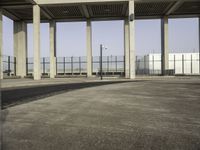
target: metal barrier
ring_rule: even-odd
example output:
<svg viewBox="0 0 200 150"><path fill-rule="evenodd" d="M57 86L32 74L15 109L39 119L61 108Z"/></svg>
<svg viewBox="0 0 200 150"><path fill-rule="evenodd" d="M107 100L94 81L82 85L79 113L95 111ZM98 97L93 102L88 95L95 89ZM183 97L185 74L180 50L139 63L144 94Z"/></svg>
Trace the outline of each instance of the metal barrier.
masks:
<svg viewBox="0 0 200 150"><path fill-rule="evenodd" d="M125 61L124 56L103 56L102 59L102 69L103 75L117 75L124 76L125 70ZM99 75L100 71L100 56L94 56L93 59L92 63L93 67L92 66L93 70L93 75Z"/></svg>
<svg viewBox="0 0 200 150"><path fill-rule="evenodd" d="M199 53L188 53L180 54L182 53L177 53L175 54L169 54L169 67L166 71L167 74L170 75L196 75L194 74L199 75L200 73L200 57ZM140 56L141 57L137 56L136 59L136 74L139 75L161 75L161 55L159 54L148 54L150 55Z"/></svg>
<svg viewBox="0 0 200 150"><path fill-rule="evenodd" d="M44 57L40 59L41 67L40 66L41 70L41 74L44 75L48 76L50 72L50 61L49 57ZM26 63L26 68L27 76L32 76L33 74L33 63L34 65L33 60L33 58L27 58Z"/></svg>
<svg viewBox="0 0 200 150"><path fill-rule="evenodd" d="M11 56L5 56L4 54L3 59L3 75L4 77L11 76L16 76L16 58Z"/></svg>
<svg viewBox="0 0 200 150"><path fill-rule="evenodd" d="M87 73L87 57L83 56L84 57L57 57L56 60L56 74L59 75L86 75ZM124 60L124 56L103 56L103 62L102 60L103 70L103 74L106 75L124 75L124 64L125 66ZM45 57L41 58L41 74L44 75L49 75L50 71L50 61L48 57ZM93 75L99 75L100 67L100 57L98 56L93 56L92 63ZM26 65L27 75L32 75L33 73L33 58L27 58L27 62Z"/></svg>
<svg viewBox="0 0 200 150"><path fill-rule="evenodd" d="M182 75L195 74L200 75L200 62L199 57L200 57L199 53L193 53L189 54L185 53L186 54L169 54L169 69L166 71L168 75ZM86 57L56 57L56 75L87 75L87 61ZM136 56L136 75L161 75L161 54L150 54L143 56ZM102 67L103 75L117 75L124 76L125 72L125 56L102 56ZM3 56L3 72L4 76L16 76L16 58L11 56ZM50 59L47 57L42 57L41 60L41 74L44 76L49 76L50 72ZM100 74L100 56L93 56L92 61L92 74L99 76ZM33 76L33 58L27 58L26 63L26 68L27 76Z"/></svg>
<svg viewBox="0 0 200 150"><path fill-rule="evenodd" d="M86 57L57 57L56 60L56 74L59 75L86 75L87 71L86 65L87 65Z"/></svg>
<svg viewBox="0 0 200 150"><path fill-rule="evenodd" d="M27 58L26 61L26 70L27 76L32 76L33 74L33 58Z"/></svg>
<svg viewBox="0 0 200 150"><path fill-rule="evenodd" d="M50 58L48 57L45 57L41 58L41 72L43 76L48 76L50 72Z"/></svg>

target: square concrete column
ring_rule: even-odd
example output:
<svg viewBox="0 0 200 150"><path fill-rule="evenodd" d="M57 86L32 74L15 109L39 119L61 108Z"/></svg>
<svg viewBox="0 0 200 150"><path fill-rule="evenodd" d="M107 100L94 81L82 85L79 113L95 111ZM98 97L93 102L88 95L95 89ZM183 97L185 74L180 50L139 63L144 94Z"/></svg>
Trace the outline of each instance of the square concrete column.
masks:
<svg viewBox="0 0 200 150"><path fill-rule="evenodd" d="M86 33L86 37L87 35L86 39L87 41L86 40L87 44L87 77L88 77L92 76L92 32L91 21L89 20L87 20Z"/></svg>
<svg viewBox="0 0 200 150"><path fill-rule="evenodd" d="M135 77L135 63L136 65L135 59L136 55L135 57L135 19L134 4L134 0L129 0L129 48L130 52L129 50L130 60L129 59L130 63L129 65L130 70L129 68L130 74L129 72L130 76L130 79L134 79Z"/></svg>
<svg viewBox="0 0 200 150"><path fill-rule="evenodd" d="M125 78L130 78L130 67L129 69L130 65L130 53L129 49L130 51L129 46L129 21L127 17L124 21L124 47L125 61Z"/></svg>
<svg viewBox="0 0 200 150"><path fill-rule="evenodd" d="M200 73L200 16L198 19L198 24L199 24L198 28L199 38L199 75Z"/></svg>
<svg viewBox="0 0 200 150"><path fill-rule="evenodd" d="M55 78L56 74L56 23L55 21L51 21L50 24L50 78Z"/></svg>
<svg viewBox="0 0 200 150"><path fill-rule="evenodd" d="M0 79L3 79L3 11L4 10L0 9Z"/></svg>
<svg viewBox="0 0 200 150"><path fill-rule="evenodd" d="M34 56L34 70L33 68L34 72L33 74L34 76L34 80L40 80L41 78L40 61L40 7L38 5L34 5L33 8L33 40Z"/></svg>
<svg viewBox="0 0 200 150"><path fill-rule="evenodd" d="M16 75L22 77L22 78L26 76L26 66L27 50L27 24L24 22L14 22L14 55L16 58Z"/></svg>
<svg viewBox="0 0 200 150"><path fill-rule="evenodd" d="M165 17L161 19L161 65L162 75L165 75L165 70L169 69L169 55L168 40L168 18L166 15Z"/></svg>

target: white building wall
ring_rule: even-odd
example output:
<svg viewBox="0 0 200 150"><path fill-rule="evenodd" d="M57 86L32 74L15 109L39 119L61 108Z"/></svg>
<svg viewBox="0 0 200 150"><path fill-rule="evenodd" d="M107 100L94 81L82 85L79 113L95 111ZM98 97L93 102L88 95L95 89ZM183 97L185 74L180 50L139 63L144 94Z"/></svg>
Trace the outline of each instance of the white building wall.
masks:
<svg viewBox="0 0 200 150"><path fill-rule="evenodd" d="M199 68L199 53L170 53L169 56L169 69L175 69L175 74L198 74L200 73ZM150 54L146 56L137 60L137 65L140 70L144 69L148 69L150 74L160 74L161 72L161 54Z"/></svg>

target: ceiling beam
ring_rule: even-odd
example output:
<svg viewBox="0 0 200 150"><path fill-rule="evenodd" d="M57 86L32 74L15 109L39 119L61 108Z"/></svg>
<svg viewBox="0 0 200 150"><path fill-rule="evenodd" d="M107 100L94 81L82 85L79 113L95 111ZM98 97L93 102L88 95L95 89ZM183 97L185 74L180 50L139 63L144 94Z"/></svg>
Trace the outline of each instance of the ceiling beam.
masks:
<svg viewBox="0 0 200 150"><path fill-rule="evenodd" d="M55 18L55 17L51 11L49 11L49 10L46 6L42 6L44 7L40 7L51 17L51 19Z"/></svg>
<svg viewBox="0 0 200 150"><path fill-rule="evenodd" d="M34 4L38 4L33 0L25 0L25 1L34 5Z"/></svg>
<svg viewBox="0 0 200 150"><path fill-rule="evenodd" d="M40 8L42 14L50 20L52 19L52 16L46 11L44 10L46 9Z"/></svg>
<svg viewBox="0 0 200 150"><path fill-rule="evenodd" d="M83 5L81 6L85 17L88 18L90 18L89 12L86 5Z"/></svg>
<svg viewBox="0 0 200 150"><path fill-rule="evenodd" d="M7 5L3 6L0 6L0 8L7 9L19 9L28 8L32 8L32 5Z"/></svg>
<svg viewBox="0 0 200 150"><path fill-rule="evenodd" d="M167 16L171 14L177 10L184 2L184 0L180 0L176 2L166 13Z"/></svg>
<svg viewBox="0 0 200 150"><path fill-rule="evenodd" d="M123 4L122 16L129 16L127 14L128 4Z"/></svg>
<svg viewBox="0 0 200 150"><path fill-rule="evenodd" d="M3 14L12 20L17 21L21 20L19 17L14 14L10 12L6 9L3 9Z"/></svg>
<svg viewBox="0 0 200 150"><path fill-rule="evenodd" d="M99 3L106 2L126 2L130 0L75 0L77 1L73 0L38 0L36 1L38 5L51 4L68 4L73 3L71 4L80 3L92 3L101 2Z"/></svg>

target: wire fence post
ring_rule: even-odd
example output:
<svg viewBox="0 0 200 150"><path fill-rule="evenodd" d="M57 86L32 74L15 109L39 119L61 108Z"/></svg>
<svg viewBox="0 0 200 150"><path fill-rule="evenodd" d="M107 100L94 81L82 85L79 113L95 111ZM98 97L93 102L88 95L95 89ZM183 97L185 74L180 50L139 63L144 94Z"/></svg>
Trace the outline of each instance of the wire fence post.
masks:
<svg viewBox="0 0 200 150"><path fill-rule="evenodd" d="M176 72L176 55L174 53L174 75Z"/></svg>
<svg viewBox="0 0 200 150"><path fill-rule="evenodd" d="M95 69L94 68L95 65L94 64L94 56L92 56L92 76ZM82 62L85 63L85 61Z"/></svg>
<svg viewBox="0 0 200 150"><path fill-rule="evenodd" d="M117 72L117 56L115 56L115 63L116 67L115 65L116 69L116 74Z"/></svg>
<svg viewBox="0 0 200 150"><path fill-rule="evenodd" d="M45 74L45 58L43 56L43 74Z"/></svg>
<svg viewBox="0 0 200 150"><path fill-rule="evenodd" d="M109 71L109 56L107 56L107 74Z"/></svg>
<svg viewBox="0 0 200 150"><path fill-rule="evenodd" d="M28 63L28 58L26 58L26 74L27 76L29 72L28 71L28 65L29 61Z"/></svg>
<svg viewBox="0 0 200 150"><path fill-rule="evenodd" d="M124 72L124 76L125 74L125 67L126 69L125 65L126 67L125 60L125 55L123 56L123 60ZM137 55L136 57L136 67L137 65Z"/></svg>
<svg viewBox="0 0 200 150"><path fill-rule="evenodd" d="M100 73L101 69L100 71L101 67L101 56L99 56L99 68L98 73L99 71L99 76L101 75L101 71Z"/></svg>
<svg viewBox="0 0 200 150"><path fill-rule="evenodd" d="M16 57L14 57L14 76L16 76Z"/></svg>
<svg viewBox="0 0 200 150"><path fill-rule="evenodd" d="M100 76L102 81L103 77L103 70L102 67L103 69L102 64L102 59L103 55L102 57L103 46L101 44L100 47Z"/></svg>
<svg viewBox="0 0 200 150"><path fill-rule="evenodd" d="M81 74L81 57L79 57L79 74Z"/></svg>
<svg viewBox="0 0 200 150"><path fill-rule="evenodd" d="M184 74L184 55L182 55L182 74Z"/></svg>
<svg viewBox="0 0 200 150"><path fill-rule="evenodd" d="M57 57L55 58L56 60L56 75L58 75L58 68L57 61Z"/></svg>
<svg viewBox="0 0 200 150"><path fill-rule="evenodd" d="M63 68L64 76L66 72L65 67L65 56L63 59Z"/></svg>
<svg viewBox="0 0 200 150"><path fill-rule="evenodd" d="M136 69L135 67L136 71L136 76L138 73L138 56L136 56ZM124 69L125 75L126 73L126 66L125 64ZM125 57L124 56L124 58L125 58Z"/></svg>
<svg viewBox="0 0 200 150"><path fill-rule="evenodd" d="M71 58L71 73L73 76L73 55Z"/></svg>
<svg viewBox="0 0 200 150"><path fill-rule="evenodd" d="M154 74L154 54L152 58L153 60L153 76Z"/></svg>
<svg viewBox="0 0 200 150"><path fill-rule="evenodd" d="M193 58L191 53L191 74L193 74Z"/></svg>
<svg viewBox="0 0 200 150"><path fill-rule="evenodd" d="M9 77L11 72L10 67L10 56L8 56L8 75Z"/></svg>
<svg viewBox="0 0 200 150"><path fill-rule="evenodd" d="M144 74L146 74L146 54L144 57Z"/></svg>

